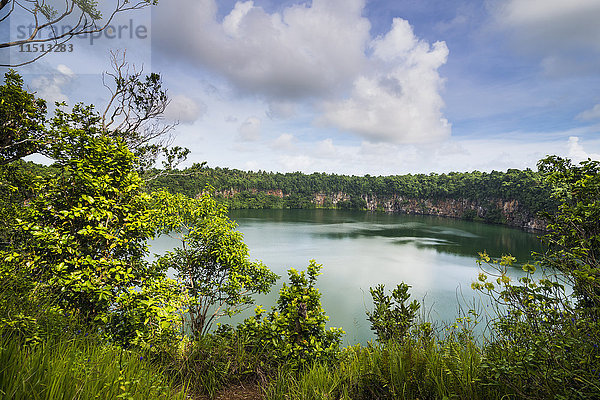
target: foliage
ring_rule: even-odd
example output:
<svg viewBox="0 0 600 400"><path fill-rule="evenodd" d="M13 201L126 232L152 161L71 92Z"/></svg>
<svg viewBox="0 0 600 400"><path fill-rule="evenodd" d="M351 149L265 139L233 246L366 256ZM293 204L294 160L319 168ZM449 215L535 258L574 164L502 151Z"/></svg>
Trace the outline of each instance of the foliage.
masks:
<svg viewBox="0 0 600 400"><path fill-rule="evenodd" d="M20 240L19 233L14 222L18 219L26 219L29 211L24 205L27 201L33 197L35 192L35 182L45 177L53 172L52 168L38 165L31 162L24 162L20 160L12 163L0 166L0 249L7 247Z"/></svg>
<svg viewBox="0 0 600 400"><path fill-rule="evenodd" d="M501 399L504 393L494 388L480 384L482 358L477 345L471 341L446 340L442 341L421 341L411 339L400 343L391 341L383 345L351 346L342 350L339 362L334 365L323 363L314 363L299 371L294 371L282 369L266 389L266 399L322 399L326 398L363 400L378 399L441 399L448 398L471 399Z"/></svg>
<svg viewBox="0 0 600 400"><path fill-rule="evenodd" d="M191 393L199 395L207 395L212 399L222 389L228 385L265 383L272 372L265 362L263 349L257 346L253 346L249 338L240 332L227 326L230 329L221 329L216 332L192 339L184 337L178 351L160 355L158 359L165 368L165 372L177 382L185 383Z"/></svg>
<svg viewBox="0 0 600 400"><path fill-rule="evenodd" d="M189 296L188 309L191 331L194 336L206 335L216 318L225 315L232 315L253 303L252 296L259 293L268 293L277 276L261 263L249 261L249 254L241 233L235 230L235 225L226 215L227 210L223 205L219 205L208 192L196 199L191 199L183 195L171 195L167 191L153 193L152 197L161 216L163 232L178 238L182 245L158 259L158 264L163 269L175 269L177 277L183 284Z"/></svg>
<svg viewBox="0 0 600 400"><path fill-rule="evenodd" d="M161 273L157 275L142 278L138 287L130 288L116 300L116 309L110 313L109 327L112 338L125 347L133 346L149 351L162 351L162 349L171 347L183 334L184 324L182 312L187 304L187 300L184 289L174 280L165 278Z"/></svg>
<svg viewBox="0 0 600 400"><path fill-rule="evenodd" d="M553 185L553 197L561 202L557 212L548 216L550 233L543 238L549 249L543 256L542 263L565 274L573 288L578 307L594 318L600 317L600 196L600 162L590 160L581 162L577 167L568 160L553 156L540 161L538 165L548 182Z"/></svg>
<svg viewBox="0 0 600 400"><path fill-rule="evenodd" d="M141 191L142 181L136 171L138 160L124 143L135 139L140 146L145 141L131 132L107 131L102 125L102 119L92 106L76 105L69 111L64 104L58 104L53 119L46 120L44 103L22 89L22 80L15 72L9 72L5 85L0 88L6 96L2 100L2 110L7 113L7 143L2 149L5 160L12 163L1 167L0 174L8 179L1 186L0 203L7 228L3 233L4 249L0 249L0 265L3 274L16 272L35 296L46 298L52 307L57 307L64 313L74 313L90 323L98 324L116 341L125 345L145 345L173 339L178 332L179 316L182 304L181 289L161 271L144 260L147 250L146 241L154 235L156 228L156 214L151 207L149 195ZM40 169L15 160L33 151L41 152L55 160L53 167ZM127 85L137 85L133 94L146 93L146 88L151 87L151 95L160 91L160 82L156 76L141 84L137 74ZM149 94L135 100L135 107L142 108L153 102ZM21 296L35 302L30 294L15 292L16 297ZM21 112L22 117L19 121L11 114ZM144 114L135 121L144 121Z"/></svg>
<svg viewBox="0 0 600 400"><path fill-rule="evenodd" d="M65 146L65 156L58 159L63 163L60 173L43 184L32 204L33 211L32 220L21 224L22 229L28 234L24 256L35 264L35 276L61 304L93 319L104 315L114 300L129 286L133 286L145 271L141 257L146 253L145 240L153 234L147 195L139 192L140 180L132 170L133 158L130 152L123 146L106 137L85 139L78 135L76 140L80 143Z"/></svg>
<svg viewBox="0 0 600 400"><path fill-rule="evenodd" d="M167 279L162 272L150 267L142 257L147 253L146 242L154 233L153 213L149 206L149 196L141 191L141 180L134 169L135 157L121 142L98 133L98 117L90 107L75 106L71 114L58 109L53 125L60 140L53 144L52 151L57 161L56 171L36 188L37 196L30 201L28 218L18 223L23 240L12 250L4 253L4 263L23 266L34 285L35 291L51 300L65 311L74 312L90 322L122 325L112 333L123 333L124 316L134 316L132 299L137 298L142 301L141 294L131 294L134 287L141 288L145 296L150 296L150 288L166 287L156 282ZM141 336L149 337L150 324L142 330L130 328ZM148 313L147 318L165 320L160 316L162 312ZM114 337L120 341L133 339L129 333L127 337ZM170 297L177 304L175 292L170 290ZM172 336L178 328L173 326Z"/></svg>
<svg viewBox="0 0 600 400"><path fill-rule="evenodd" d="M574 166L569 160L553 156L538 162L539 169L553 188L553 196L560 204L555 214L547 215L550 230L543 239L548 249L539 256L537 265L524 265L526 276L513 283L505 272L515 260L510 255L494 261L483 253L481 262L487 269L480 274L479 281L473 284L474 288L490 295L496 300L499 316L495 322L496 333L493 340L486 348L486 371L498 384L504 385L521 398L594 398L600 393L600 349L598 349L600 292L598 281L600 270L596 254L600 251L600 207L598 203L600 163L589 160ZM542 269L543 275L535 280L532 275L538 269ZM488 279L492 275L496 280Z"/></svg>
<svg viewBox="0 0 600 400"><path fill-rule="evenodd" d="M129 65L125 60L125 52L111 52L112 72L107 72L102 78L111 77L114 84L110 85L103 80L105 86L110 93L110 98L101 118L103 132L113 137L120 138L136 156L137 168L140 172L145 171L156 163L156 159L162 154L164 158L163 165L167 173L172 174L175 166L187 157L189 150L178 146L170 146L173 138L172 131L177 123L164 123L163 114L170 102L166 91L163 87L162 77L155 72L144 76L142 69L138 70L134 68L130 71Z"/></svg>
<svg viewBox="0 0 600 400"><path fill-rule="evenodd" d="M510 169L505 172L493 171L489 173L476 171L463 173L402 175L390 176L350 176L322 173L304 174L297 172L287 174L262 171L255 172L216 167L204 169L202 174L188 178L170 176L157 179L150 184L152 190L163 188L173 193L182 193L195 197L207 184L214 187L220 200L226 203L232 208L316 208L315 197L318 193L323 200L322 207L364 209L367 205L365 199L387 199L392 207L400 207L406 199L428 199L436 201L446 199L468 199L489 209L489 214L477 209L468 210L464 218L480 219L496 223L505 222L502 212L493 202L501 199L518 201L517 205L533 215L541 211L553 211L558 203L550 197L550 186L541 178L540 174L529 169L523 170ZM339 194L345 195L346 200L340 200Z"/></svg>
<svg viewBox="0 0 600 400"><path fill-rule="evenodd" d="M314 286L322 266L311 259L307 271L298 272L293 268L288 271L290 285L284 284L279 293L277 304L267 315L263 316L264 311L261 307L256 308L255 316L247 319L237 328L243 333L249 336L255 345L265 349L267 359L272 359L274 363L289 363L295 366L305 366L315 361L332 362L336 360L339 353L340 338L344 332L339 328L331 328L327 330L325 326L328 319L321 305L320 292Z"/></svg>
<svg viewBox="0 0 600 400"><path fill-rule="evenodd" d="M507 270L515 261L513 257L505 256L498 260L493 260L483 252L480 262L486 269L471 286L495 299L498 317L494 322L494 335L485 349L486 360L484 370L489 384L505 387L520 398L544 399L556 396L563 398L592 398L600 392L600 354L597 341L598 323L588 319L574 307L562 284L554 276L545 274L538 279L534 279L535 266L527 264L522 267L526 274L514 284L507 275Z"/></svg>
<svg viewBox="0 0 600 400"><path fill-rule="evenodd" d="M48 118L46 102L23 89L23 78L12 69L5 74L5 83L0 88L0 166L15 162L30 154L41 153L57 161L64 155L66 143L74 144L77 135L63 129L65 125L91 136L105 135L123 142L135 155L136 168L141 172L154 165L160 153L164 155L163 167L172 173L175 166L187 157L190 150L176 146L171 148L173 124L165 124L161 117L169 102L160 74L152 73L144 76L141 71L129 72L128 65L125 61L125 55L119 60L119 53L112 53L113 72L108 74L113 80L112 86L105 82L105 87L109 90L111 97L102 115L96 113L93 106L78 104L69 112L65 110L66 104L58 103L54 118Z"/></svg>
<svg viewBox="0 0 600 400"><path fill-rule="evenodd" d="M384 289L384 285L379 285L374 288L370 288L370 292L374 303L374 310L371 312L367 311L368 320L371 322L371 328L376 334L379 341L386 342L392 340L403 341L407 335L420 308L420 304L415 300L407 304L410 297L408 290L410 286L402 282L393 290L391 296L385 294Z"/></svg>
<svg viewBox="0 0 600 400"><path fill-rule="evenodd" d="M46 119L46 102L23 89L23 80L13 69L5 74L5 83L0 88L0 165L5 165L40 150L43 144L48 138L48 133L45 127Z"/></svg>

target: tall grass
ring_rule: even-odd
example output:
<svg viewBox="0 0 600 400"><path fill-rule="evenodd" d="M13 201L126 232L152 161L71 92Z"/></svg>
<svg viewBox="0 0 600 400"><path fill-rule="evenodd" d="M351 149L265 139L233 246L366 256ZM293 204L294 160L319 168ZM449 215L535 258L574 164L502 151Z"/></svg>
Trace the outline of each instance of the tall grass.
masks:
<svg viewBox="0 0 600 400"><path fill-rule="evenodd" d="M401 343L390 342L385 345L352 346L344 349L340 363L335 365L314 364L302 371L281 371L271 382L265 391L265 397L270 400L281 399L297 400L320 399L439 399L501 399L503 394L484 384L480 377L483 361L480 348L473 341L453 338L427 342L411 340Z"/></svg>
<svg viewBox="0 0 600 400"><path fill-rule="evenodd" d="M144 399L185 399L185 392L168 381L158 368L152 365L139 354L108 345L102 345L90 338L51 339L32 345L26 345L19 339L5 333L0 340L0 399L28 400L81 399Z"/></svg>
<svg viewBox="0 0 600 400"><path fill-rule="evenodd" d="M165 372L179 382L185 382L192 393L199 395L207 395L212 399L220 390L229 385L243 383L266 384L268 377L276 373L278 366L270 364L270 359L266 357L263 350L253 345L251 341L243 335L230 333L221 335L210 334L194 339L185 338L178 351L158 355L158 360L165 368Z"/></svg>

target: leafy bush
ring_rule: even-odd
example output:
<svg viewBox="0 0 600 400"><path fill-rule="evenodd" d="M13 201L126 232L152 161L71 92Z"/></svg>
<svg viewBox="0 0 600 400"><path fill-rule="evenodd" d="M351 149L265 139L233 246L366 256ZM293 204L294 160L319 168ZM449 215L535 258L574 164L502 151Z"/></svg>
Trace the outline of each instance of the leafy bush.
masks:
<svg viewBox="0 0 600 400"><path fill-rule="evenodd" d="M371 328L376 334L379 341L384 342L391 340L402 341L407 335L420 308L420 304L414 299L411 303L407 303L410 297L407 290L411 287L402 281L392 292L391 296L385 295L384 289L384 285L379 285L374 288L370 288L370 292L374 303L374 310L371 312L367 311L368 320L371 322Z"/></svg>
<svg viewBox="0 0 600 400"><path fill-rule="evenodd" d="M328 319L321 305L320 292L314 286L322 266L311 259L306 272L299 272L294 269L288 271L290 282L289 287L285 282L279 293L277 304L265 317L263 308L257 307L255 315L247 319L238 328L242 333L246 334L255 345L265 349L266 357L276 364L290 363L297 366L304 366L316 361L332 362L336 360L339 354L340 337L344 332L339 328L331 328L327 330L325 326Z"/></svg>
<svg viewBox="0 0 600 400"><path fill-rule="evenodd" d="M562 284L553 276L544 274L538 279L534 279L535 266L527 264L522 267L526 274L514 284L507 275L507 270L515 261L513 257L507 256L495 261L483 252L480 262L486 269L472 287L489 295L496 300L498 317L493 322L494 334L484 351L486 359L483 368L489 384L496 385L522 398L543 399L555 397L581 399L592 398L600 393L600 351L598 347L599 324L573 305Z"/></svg>
<svg viewBox="0 0 600 400"><path fill-rule="evenodd" d="M484 268L473 288L489 295L496 301L498 317L494 322L495 334L485 351L487 361L485 369L493 383L503 386L519 397L536 399L555 398L596 398L600 392L600 353L598 338L600 334L599 312L600 308L600 264L597 255L600 250L600 208L598 201L598 191L600 187L600 162L586 160L576 167L568 160L557 157L549 157L537 163L541 172L553 189L552 197L560 203L557 213L548 216L550 232L542 238L547 246L545 253L538 255L537 265L524 265L526 275L513 283L507 274L507 270L515 261L513 257L507 256L495 261L485 254L481 255L480 263ZM540 266L544 274L535 280L533 274ZM565 288L565 281L572 287L572 291ZM559 277L552 273L558 271Z"/></svg>

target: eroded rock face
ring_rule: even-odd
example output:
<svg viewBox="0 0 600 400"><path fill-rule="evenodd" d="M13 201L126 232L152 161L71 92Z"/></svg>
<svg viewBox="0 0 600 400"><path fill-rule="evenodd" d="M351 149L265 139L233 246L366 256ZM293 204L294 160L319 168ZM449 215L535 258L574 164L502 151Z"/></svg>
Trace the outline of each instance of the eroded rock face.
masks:
<svg viewBox="0 0 600 400"><path fill-rule="evenodd" d="M494 199L476 200L459 198L431 199L423 199L411 198L395 195L381 197L371 194L364 194L360 196L366 203L366 209L373 211L380 211L422 215L428 215L464 219L477 219L495 223L500 223L529 230L547 231L547 223L542 219L538 218L516 200ZM319 192L314 194L312 201L316 206L334 206L339 202L351 200L351 195L342 192L328 193ZM218 192L220 196L227 198L233 197L242 191L232 188ZM280 189L275 190L263 190L261 192L281 198L288 196ZM256 189L248 189L251 193L255 194L260 191Z"/></svg>
<svg viewBox="0 0 600 400"><path fill-rule="evenodd" d="M422 199L408 198L396 195L379 198L375 195L361 195L362 199L365 200L368 210L376 211L397 212L408 214L429 215L465 219L479 219L490 222L503 223L508 225L525 229L545 231L547 229L545 221L537 217L524 207L516 200L492 199L480 201L467 199L456 199L452 198L442 199ZM327 199L334 205L341 200L347 200L351 197L338 193L334 195L326 195L322 193L315 196L314 202L322 206Z"/></svg>

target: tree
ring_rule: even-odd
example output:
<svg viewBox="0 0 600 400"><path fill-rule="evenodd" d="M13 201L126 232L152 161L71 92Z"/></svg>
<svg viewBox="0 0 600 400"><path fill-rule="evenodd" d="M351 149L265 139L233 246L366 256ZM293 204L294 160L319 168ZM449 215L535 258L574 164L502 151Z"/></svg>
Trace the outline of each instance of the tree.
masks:
<svg viewBox="0 0 600 400"><path fill-rule="evenodd" d="M269 291L277 276L261 263L249 261L248 249L242 240L242 234L235 230L235 225L226 215L227 210L224 205L219 205L209 193L204 193L197 199L191 199L181 194L173 195L163 191L151 194L163 220L162 232L174 236L176 234L181 246L157 260L162 269L173 269L189 294L189 316L192 334L196 336L201 336L207 333L215 320L221 316L234 314L253 303L252 295Z"/></svg>
<svg viewBox="0 0 600 400"><path fill-rule="evenodd" d="M48 140L48 132L45 127L46 121L46 102L42 99L35 98L34 94L29 93L23 89L23 80L13 69L5 74L5 84L0 87L0 166L10 163L41 150Z"/></svg>
<svg viewBox="0 0 600 400"><path fill-rule="evenodd" d="M486 268L471 286L495 299L498 316L494 322L495 334L486 349L486 375L495 377L497 382L509 388L520 398L542 399L549 398L596 398L599 392L598 375L600 368L600 350L598 345L600 297L600 268L598 257L600 250L600 162L588 160L574 166L569 159L551 156L538 162L539 171L553 188L552 197L559 202L558 211L547 215L549 232L542 238L548 249L537 257L536 264L522 266L526 274L514 284L506 272L515 262L514 257L506 256L494 261L484 253L479 263ZM535 280L533 275L539 268L543 275ZM565 282L574 289L566 291Z"/></svg>
<svg viewBox="0 0 600 400"><path fill-rule="evenodd" d="M107 17L103 19L102 13L98 10L96 1L90 0L66 0L63 8L57 8L50 5L44 0L28 0L24 1L12 0L0 0L0 23L8 23L9 16L19 13L27 14L30 21L29 30L25 37L12 41L0 42L0 49L6 49L27 44L53 43L55 45L62 45L75 36L101 32L107 29L116 15L123 12L141 9L147 6L157 4L158 0L140 0L131 2L127 0L117 0ZM0 64L3 67L17 67L32 63L51 51L52 47L48 47L48 51L42 51L36 56L23 62L15 63ZM59 23L64 25L58 28Z"/></svg>
<svg viewBox="0 0 600 400"><path fill-rule="evenodd" d="M107 74L115 80L112 85L104 81L111 94L110 100L101 117L92 112L93 106L87 106L89 111L85 120L69 121L88 134L104 135L121 140L136 156L135 162L139 172L146 170L154 164L159 154L163 154L165 159L162 166L169 172L173 172L175 166L187 157L190 150L176 146L171 148L173 124L163 124L161 117L169 102L160 75L154 73L144 76L141 71L130 72L124 54L112 53L113 72ZM48 119L47 114L46 102L23 89L23 80L13 69L5 74L5 84L0 87L0 166L8 164L34 153L40 153L55 159L63 147L64 141L73 140L76 136L63 134L61 125L85 107L81 104L74 106L79 110L72 113L65 111L66 104L57 104L58 109L53 119ZM197 168L189 174L196 172Z"/></svg>
<svg viewBox="0 0 600 400"><path fill-rule="evenodd" d="M51 128L58 138L51 148L56 172L42 181L37 182L36 195L29 201L27 217L17 222L22 239L1 255L4 269L20 269L33 284L32 292L47 299L62 312L73 314L113 335L113 340L126 344L171 337L177 332L178 308L180 301L177 284L166 277L165 273L143 259L147 252L147 240L154 235L157 226L149 195L142 191L142 181L135 169L135 157L120 139L102 134L99 115L90 107L77 105L70 114L58 108Z"/></svg>
<svg viewBox="0 0 600 400"><path fill-rule="evenodd" d="M542 238L549 247L542 259L543 264L562 272L572 286L580 308L600 317L600 256L600 162L589 159L574 166L570 160L552 156L538 162L539 170L553 187L552 197L560 202L557 213L545 215L549 222L548 228L550 232Z"/></svg>
<svg viewBox="0 0 600 400"><path fill-rule="evenodd" d="M163 89L161 76L155 72L143 77L143 70L130 69L125 52L111 52L112 71L103 75L103 82L110 94L109 101L102 115L102 128L103 132L122 139L137 157L140 171L146 170L154 164L158 156L162 153L165 157L164 168L172 172L173 168L187 157L189 150L179 147L170 147L173 138L172 132L177 123L164 123L162 116L169 103L167 92ZM106 82L106 77L112 78L112 83Z"/></svg>
<svg viewBox="0 0 600 400"><path fill-rule="evenodd" d="M42 183L37 196L32 202L33 214L30 221L22 222L22 228L29 234L24 246L35 265L35 276L65 309L73 309L88 319L104 318L116 299L130 287L134 287L147 272L143 257L146 252L145 240L152 236L154 231L148 197L140 191L141 180L133 170L134 157L123 144L105 136L97 137L83 130L73 129L67 133L73 136L61 146L63 151L57 155L57 161L61 165L59 173ZM70 116L72 120L89 118L88 109L80 109Z"/></svg>

